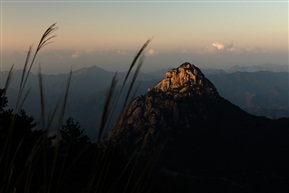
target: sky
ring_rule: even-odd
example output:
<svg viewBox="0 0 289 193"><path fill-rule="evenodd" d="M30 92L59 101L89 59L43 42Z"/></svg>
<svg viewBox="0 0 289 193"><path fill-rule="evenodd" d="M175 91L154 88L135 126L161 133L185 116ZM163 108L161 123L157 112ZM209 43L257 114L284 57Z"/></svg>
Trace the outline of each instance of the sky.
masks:
<svg viewBox="0 0 289 193"><path fill-rule="evenodd" d="M149 71L171 67L177 67L184 62L189 62L203 68L228 68L235 65L258 65L266 63L283 64L288 64L288 1L141 1L66 1L46 0L27 1L1 0L1 70L8 70L13 63L16 69L21 69L24 63L27 52L30 45L35 49L44 31L52 24L57 22L58 30L53 34L57 35L53 43L46 46L39 54L33 68L36 72L40 64L43 72L50 74L68 72L71 68L75 70L85 67L96 65L108 70L117 71L126 71L137 51L147 39L152 38L152 41L147 48L143 67L144 71Z"/></svg>

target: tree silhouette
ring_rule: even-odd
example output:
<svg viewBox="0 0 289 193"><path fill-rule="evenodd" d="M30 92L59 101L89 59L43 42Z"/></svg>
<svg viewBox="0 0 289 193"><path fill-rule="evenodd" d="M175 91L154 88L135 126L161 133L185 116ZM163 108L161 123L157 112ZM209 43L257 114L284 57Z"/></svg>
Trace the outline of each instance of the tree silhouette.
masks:
<svg viewBox="0 0 289 193"><path fill-rule="evenodd" d="M35 176L42 176L45 168L43 166L43 154L48 155L51 149L51 139L53 138L48 137L47 131L34 129L36 125L33 116L28 116L24 110L21 110L17 113L13 113L13 109L5 109L8 103L8 99L5 95L5 90L0 88L0 174L0 192L12 192L16 189L21 192L26 188L30 187L30 190L40 188L43 183L43 179ZM30 182L34 181L33 188L30 183L27 183L28 178Z"/></svg>
<svg viewBox="0 0 289 193"><path fill-rule="evenodd" d="M60 144L62 148L64 154L69 153L75 152L76 153L88 145L91 144L89 139L88 136L83 134L84 130L83 128L82 130L78 122L75 122L73 118L69 117L67 120L65 125L62 125L62 127L60 131L61 137Z"/></svg>

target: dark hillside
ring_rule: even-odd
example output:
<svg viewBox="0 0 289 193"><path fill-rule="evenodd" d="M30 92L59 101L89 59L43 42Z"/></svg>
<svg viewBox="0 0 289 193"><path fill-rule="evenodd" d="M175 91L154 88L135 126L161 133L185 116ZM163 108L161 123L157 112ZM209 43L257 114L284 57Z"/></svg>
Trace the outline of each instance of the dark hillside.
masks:
<svg viewBox="0 0 289 193"><path fill-rule="evenodd" d="M247 113L220 96L214 86L196 66L184 62L180 67L167 72L165 78L143 95L132 101L126 110L122 114L118 123L111 131L106 141L113 144L129 157L136 152L142 152L139 168L143 168L154 156L156 152L161 152L154 171L154 176L160 185L155 192L263 192L269 190L269 192L285 192L289 190L287 184L289 177L287 173L289 166L289 119L272 120L264 117L258 117Z"/></svg>

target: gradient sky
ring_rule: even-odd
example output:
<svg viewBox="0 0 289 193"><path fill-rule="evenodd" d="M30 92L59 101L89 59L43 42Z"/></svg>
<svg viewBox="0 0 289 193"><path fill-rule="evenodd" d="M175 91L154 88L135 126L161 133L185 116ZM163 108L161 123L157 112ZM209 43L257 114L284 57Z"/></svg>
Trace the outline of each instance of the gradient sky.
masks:
<svg viewBox="0 0 289 193"><path fill-rule="evenodd" d="M203 64L223 66L234 65L252 65L265 63L288 64L288 1L282 1L180 1L74 1L19 1L7 0L1 2L1 70L7 70L13 63L23 65L26 50L32 44L36 47L41 36L48 26L56 22L59 28L56 32L57 36L52 44L47 46L39 57L39 62L43 63L44 67L48 72L55 73L64 71L71 68L75 69L87 66L97 65L107 69L123 70L128 66L121 63L128 64L137 50L148 38L153 37L153 42L148 46L146 61L148 61L147 69L173 66L186 61Z"/></svg>

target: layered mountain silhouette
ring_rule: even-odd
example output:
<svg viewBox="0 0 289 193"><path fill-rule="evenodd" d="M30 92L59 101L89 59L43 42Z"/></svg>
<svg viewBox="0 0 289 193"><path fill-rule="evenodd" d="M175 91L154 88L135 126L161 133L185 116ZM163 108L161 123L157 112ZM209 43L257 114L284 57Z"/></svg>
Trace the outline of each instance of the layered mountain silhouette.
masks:
<svg viewBox="0 0 289 193"><path fill-rule="evenodd" d="M274 119L284 117L289 117L289 95L288 91L289 85L289 74L285 72L276 72L261 71L257 72L238 72L227 74L206 74L218 89L219 93L224 97L248 112L255 115L260 115L269 117Z"/></svg>
<svg viewBox="0 0 289 193"><path fill-rule="evenodd" d="M249 112L255 115L260 115L272 118L289 117L289 96L288 94L289 80L288 72L241 72L227 73L226 71L218 69L201 69L202 71L218 89L219 94L228 100ZM71 116L78 120L83 128L85 128L85 132L92 138L96 136L98 124L101 117L104 100L111 82L114 72L110 72L95 66L90 67L74 71L73 70L68 100L67 117ZM63 95L66 87L69 74L48 75L42 74L44 92L47 114L52 113L54 107ZM40 114L40 99L38 75L31 73L27 82L27 89L31 88L30 92L23 107L28 113L38 119ZM138 89L136 95L144 94L147 90L147 88L156 85L159 81L169 69L147 73L139 72L135 85ZM10 84L7 94L9 101L8 108L15 108L22 70L15 70L13 73L13 79ZM121 84L126 75L126 72L122 72L117 75L118 83L117 89L121 88ZM124 97L117 106L114 106L115 114L116 118L121 111ZM9 72L0 72L1 80L6 80ZM127 90L130 85L124 85ZM87 114L87 108L91 110Z"/></svg>
<svg viewBox="0 0 289 193"><path fill-rule="evenodd" d="M165 76L156 86L151 88L144 94L134 99L122 113L116 124L105 139L105 143L112 144L127 156L139 155L138 166L140 170L149 166L154 165L152 172L156 185L152 192L231 192L288 192L289 172L289 119L282 119L274 120L249 114L227 100L220 96L216 88L197 67L189 63L184 63L179 67L168 71Z"/></svg>

